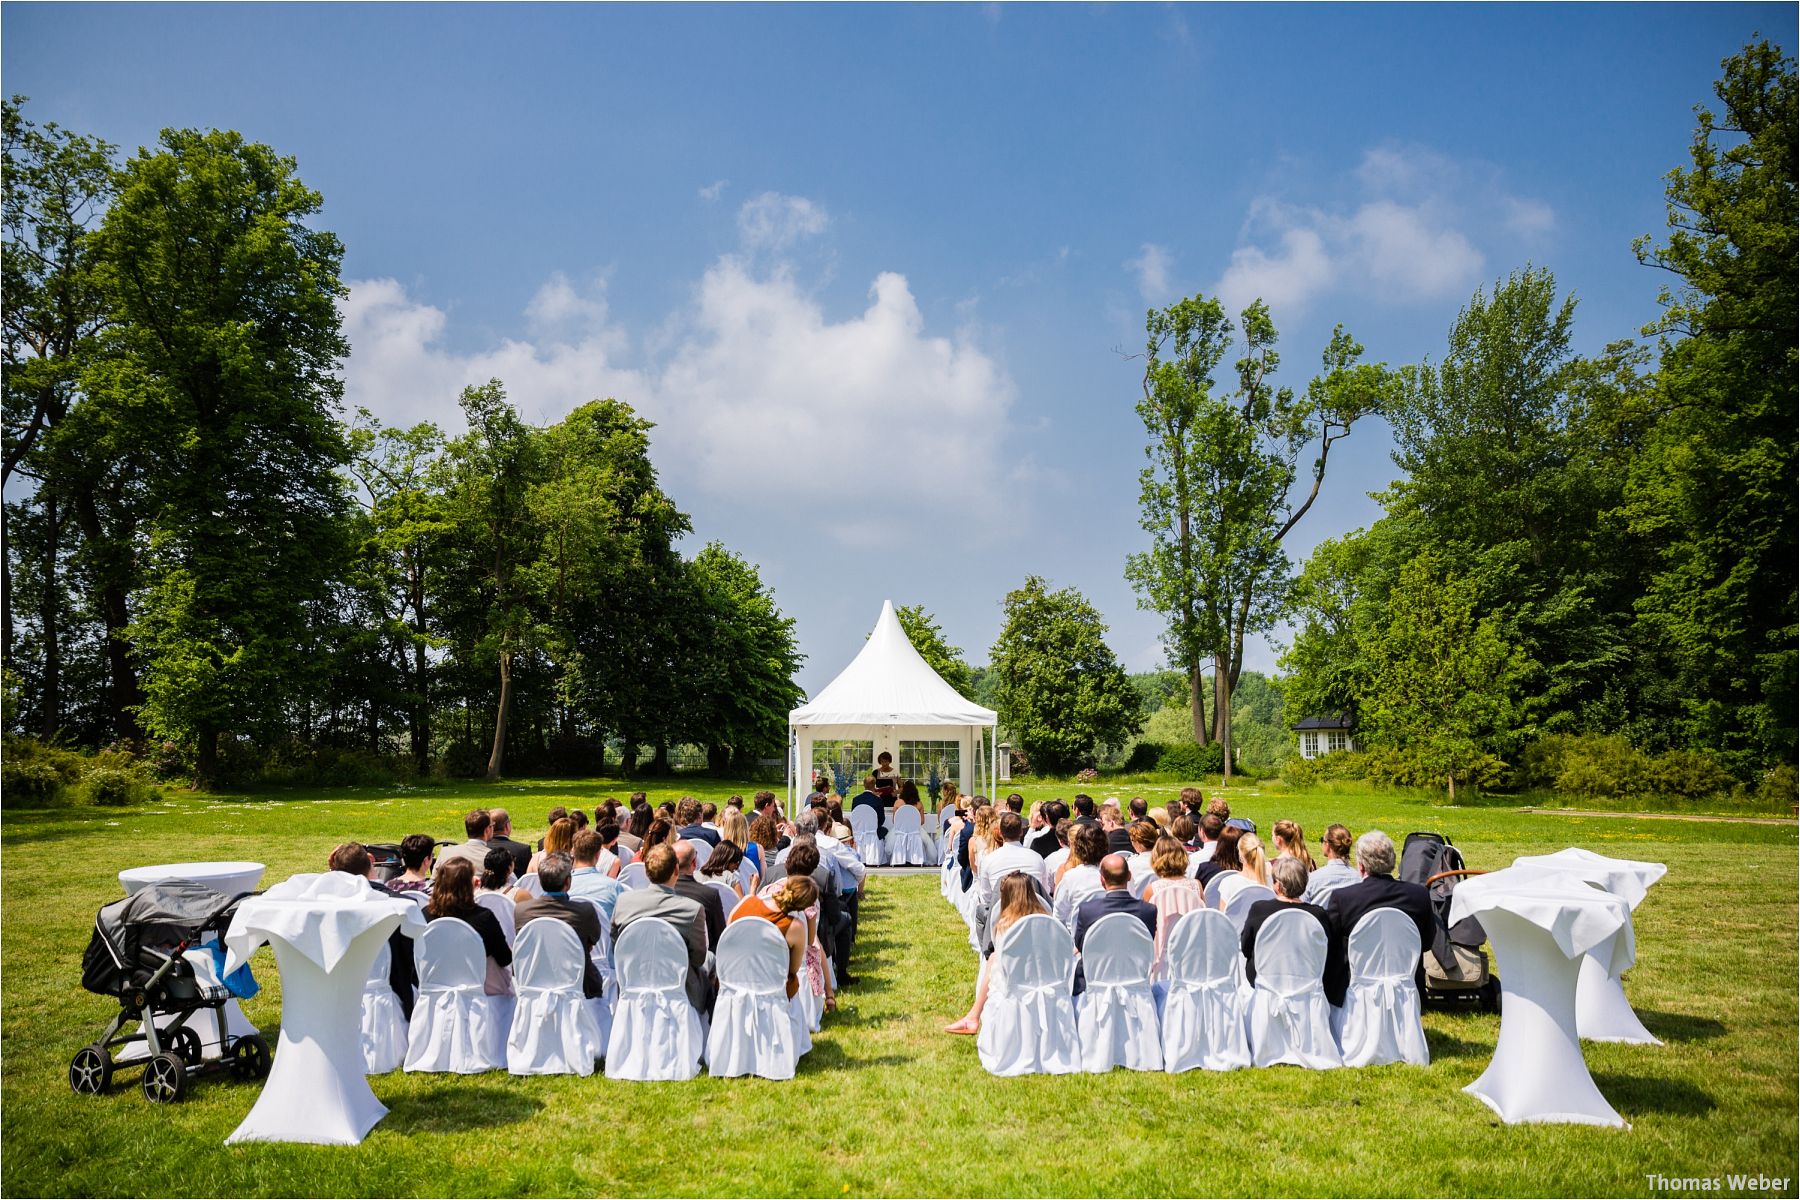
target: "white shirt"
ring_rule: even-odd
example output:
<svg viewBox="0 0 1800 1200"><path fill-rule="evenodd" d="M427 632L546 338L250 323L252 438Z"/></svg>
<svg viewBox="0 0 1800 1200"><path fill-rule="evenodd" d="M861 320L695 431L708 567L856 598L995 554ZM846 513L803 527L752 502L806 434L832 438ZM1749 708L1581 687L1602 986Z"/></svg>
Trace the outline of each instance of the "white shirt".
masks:
<svg viewBox="0 0 1800 1200"><path fill-rule="evenodd" d="M1054 880L1055 873L1068 858L1071 851L1066 847L1060 847L1045 858L1045 874L1047 879Z"/></svg>
<svg viewBox="0 0 1800 1200"><path fill-rule="evenodd" d="M1011 873L1022 872L1038 880L1047 894L1050 890L1050 880L1044 873L1045 859L1016 842L1008 842L987 853L973 884L973 898L977 911L990 907L998 893L1000 881Z"/></svg>
<svg viewBox="0 0 1800 1200"><path fill-rule="evenodd" d="M1056 890L1053 903L1053 914L1072 931L1074 925L1076 912L1082 902L1104 890L1098 867L1089 863L1072 867L1066 872Z"/></svg>
<svg viewBox="0 0 1800 1200"><path fill-rule="evenodd" d="M1208 840L1204 842L1197 856L1199 862L1205 862L1212 859L1217 849L1217 841Z"/></svg>
<svg viewBox="0 0 1800 1200"><path fill-rule="evenodd" d="M845 874L852 877L859 888L866 877L866 867L860 856L849 848L840 840L819 830L814 836L822 861L835 863L835 868L841 880Z"/></svg>
<svg viewBox="0 0 1800 1200"><path fill-rule="evenodd" d="M1302 897L1303 902L1324 906L1330 893L1341 887L1359 882L1361 877L1359 872L1341 860L1332 859L1311 874Z"/></svg>
<svg viewBox="0 0 1800 1200"><path fill-rule="evenodd" d="M1151 855L1147 850L1143 852L1136 852L1126 858L1131 880L1136 880L1145 876L1152 874Z"/></svg>

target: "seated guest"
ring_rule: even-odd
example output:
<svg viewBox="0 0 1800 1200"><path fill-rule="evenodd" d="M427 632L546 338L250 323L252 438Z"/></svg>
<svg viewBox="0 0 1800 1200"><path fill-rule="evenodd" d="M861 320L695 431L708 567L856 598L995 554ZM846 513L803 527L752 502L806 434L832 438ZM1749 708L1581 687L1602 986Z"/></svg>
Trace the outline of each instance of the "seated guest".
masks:
<svg viewBox="0 0 1800 1200"><path fill-rule="evenodd" d="M653 815L647 803L642 802L642 793L633 796L634 802L629 809L629 813L619 835L619 844L635 856L639 855L642 845L642 838L648 831Z"/></svg>
<svg viewBox="0 0 1800 1200"><path fill-rule="evenodd" d="M1275 849L1274 858L1290 857L1299 858L1310 874L1318 868L1306 845L1304 832L1298 823L1290 819L1276 820L1272 828L1272 836Z"/></svg>
<svg viewBox="0 0 1800 1200"><path fill-rule="evenodd" d="M726 809L734 810L742 814L744 810L744 800L742 796L734 794L727 799L725 806Z"/></svg>
<svg viewBox="0 0 1800 1200"><path fill-rule="evenodd" d="M576 809L569 812L569 819L574 822L577 833L588 828L590 823L588 816L584 810Z"/></svg>
<svg viewBox="0 0 1800 1200"><path fill-rule="evenodd" d="M1127 855L1133 851L1129 832L1125 826L1116 802L1110 800L1100 810L1099 823L1108 840L1108 853Z"/></svg>
<svg viewBox="0 0 1800 1200"><path fill-rule="evenodd" d="M620 826L609 819L598 824L596 831L601 840L601 849L596 861L596 868L603 874L616 879L621 869L633 860L632 852L619 843Z"/></svg>
<svg viewBox="0 0 1800 1200"><path fill-rule="evenodd" d="M711 955L708 951L705 912L697 902L672 890L677 868L675 851L664 845L651 847L643 860L650 886L624 892L615 904L612 932L615 963L618 939L625 929L638 920L659 919L670 923L682 937L688 952L686 991L689 1000L700 1013L710 1012L713 992Z"/></svg>
<svg viewBox="0 0 1800 1200"><path fill-rule="evenodd" d="M1198 824L1194 819L1184 814L1173 818L1167 830L1168 834L1176 839L1191 856L1197 853L1200 847Z"/></svg>
<svg viewBox="0 0 1800 1200"><path fill-rule="evenodd" d="M989 992L990 969L993 950L999 939L1014 923L1026 916L1047 913L1047 908L1038 885L1026 873L1014 872L1001 881L996 908L990 919L991 937L983 946L983 957L979 968L974 1001L970 1009L962 1018L944 1028L947 1033L966 1035L978 1033L982 1014Z"/></svg>
<svg viewBox="0 0 1800 1200"><path fill-rule="evenodd" d="M735 842L725 839L697 872L700 882L714 892L714 897L722 906L725 900L717 894L717 889L711 886L715 883L724 883L741 900L745 894L754 894L756 889L752 887L746 892L739 869L745 855Z"/></svg>
<svg viewBox="0 0 1800 1200"><path fill-rule="evenodd" d="M781 809L777 803L775 795L770 791L765 790L756 792L752 798L752 822L758 815L766 817L772 828L777 850L785 849L791 840L792 832ZM772 863L772 858L765 858L758 864L759 870L766 870Z"/></svg>
<svg viewBox="0 0 1800 1200"><path fill-rule="evenodd" d="M1024 843L1027 849L1047 859L1058 847L1055 831L1055 801L1042 801L1033 806Z"/></svg>
<svg viewBox="0 0 1800 1200"><path fill-rule="evenodd" d="M833 797L829 802L819 823L819 830L834 838L854 844L853 832L846 820L841 799Z"/></svg>
<svg viewBox="0 0 1800 1200"><path fill-rule="evenodd" d="M1071 830L1070 855L1062 870L1061 878L1054 881L1053 914L1069 928L1073 930L1079 905L1104 888L1098 866L1106 854L1106 838L1097 825L1074 825Z"/></svg>
<svg viewBox="0 0 1800 1200"><path fill-rule="evenodd" d="M1243 864L1238 852L1238 844L1243 834L1242 830L1234 826L1226 825L1213 813L1209 813L1203 821L1202 828L1204 837L1208 823L1219 820L1220 826L1216 839L1210 843L1212 854L1204 860L1195 872L1195 877L1204 889L1208 887L1217 875L1240 872Z"/></svg>
<svg viewBox="0 0 1800 1200"><path fill-rule="evenodd" d="M719 810L717 805L712 802L702 802L700 810L700 826L715 833L719 833L718 816Z"/></svg>
<svg viewBox="0 0 1800 1200"><path fill-rule="evenodd" d="M693 797L682 797L675 809L675 824L677 828L677 837L681 840L696 840L706 842L709 847L718 845L719 836L715 831L705 828L701 823L701 803Z"/></svg>
<svg viewBox="0 0 1800 1200"><path fill-rule="evenodd" d="M1021 872L1039 881L1047 895L1050 890L1050 881L1044 867L1044 859L1023 846L1024 822L1018 813L1007 811L1000 814L997 822L999 845L984 855L974 883L974 899L977 913L991 906L997 897L999 880L1014 872Z"/></svg>
<svg viewBox="0 0 1800 1200"><path fill-rule="evenodd" d="M1199 820L1199 833L1200 843L1196 866L1210 861L1216 853L1219 841L1226 827L1226 818L1211 812L1202 815Z"/></svg>
<svg viewBox="0 0 1800 1200"><path fill-rule="evenodd" d="M856 808L870 808L877 821L877 836L885 840L887 833L885 800L875 790L877 779L873 774L864 780L864 789L853 799L851 807L853 813Z"/></svg>
<svg viewBox="0 0 1800 1200"><path fill-rule="evenodd" d="M571 899L570 887L573 863L569 855L556 853L547 855L538 865L538 877L544 893L518 904L515 911L516 928L522 931L529 922L538 919L554 919L569 925L579 937L582 948L584 998L596 998L601 995L602 979L590 955L600 937L602 927L594 905ZM592 837L592 830L584 830L580 836ZM605 879L596 872L594 878ZM589 849L596 848L590 840Z"/></svg>
<svg viewBox="0 0 1800 1200"><path fill-rule="evenodd" d="M921 815L921 829L929 830L922 799L916 782L906 778L899 786L895 803L895 810L901 805L911 806Z"/></svg>
<svg viewBox="0 0 1800 1200"><path fill-rule="evenodd" d="M1338 888L1358 882L1361 876L1349 863L1352 841L1350 833L1345 826L1335 823L1329 826L1321 840L1321 845L1326 862L1310 875L1304 899L1308 902L1329 908L1325 898Z"/></svg>
<svg viewBox="0 0 1800 1200"><path fill-rule="evenodd" d="M1149 814L1148 802L1143 797L1133 797L1128 803L1129 820L1128 825L1147 818Z"/></svg>
<svg viewBox="0 0 1800 1200"><path fill-rule="evenodd" d="M635 856L639 862L643 861L649 849L660 844L672 848L678 840L676 827L671 819L658 815L651 820L642 839L642 846Z"/></svg>
<svg viewBox="0 0 1800 1200"><path fill-rule="evenodd" d="M505 895L510 899L513 890L514 874L513 869L514 859L510 849L497 847L490 850L478 879L477 895L490 892Z"/></svg>
<svg viewBox="0 0 1800 1200"><path fill-rule="evenodd" d="M1099 919L1115 913L1125 913L1142 921L1153 939L1156 935L1158 927L1158 911L1154 906L1131 896L1128 890L1130 875L1124 856L1113 853L1103 856L1099 869L1103 889L1100 894L1089 897L1077 909L1073 933L1077 953L1083 948L1086 932ZM1085 987L1083 972L1078 962L1074 982L1074 994L1081 994Z"/></svg>
<svg viewBox="0 0 1800 1200"><path fill-rule="evenodd" d="M559 805L552 808L547 815L546 828L553 826L558 820L569 818L569 812L567 808ZM535 848L541 851L544 847L545 839L539 839Z"/></svg>
<svg viewBox="0 0 1800 1200"><path fill-rule="evenodd" d="M425 910L427 922L452 917L470 926L479 935L486 957L487 970L483 991L489 995L513 995L513 987L509 967L512 960L512 952L501 924L495 914L475 902L474 893L475 872L465 857L440 861L436 872L430 901Z"/></svg>
<svg viewBox="0 0 1800 1200"><path fill-rule="evenodd" d="M389 937L390 956L389 983L409 1020L418 984L413 953L413 938L397 931ZM328 871L347 873L364 879L372 890L385 895L397 895L386 886L373 879L373 862L365 847L359 843L349 842L335 847L328 859Z"/></svg>
<svg viewBox="0 0 1800 1200"><path fill-rule="evenodd" d="M721 842L729 843L737 847L741 859L749 859L752 869L759 874L764 861L761 856L761 849L750 837L750 822L742 811L728 807L720 817ZM750 891L758 890L753 879Z"/></svg>
<svg viewBox="0 0 1800 1200"><path fill-rule="evenodd" d="M526 874L532 852L531 847L514 839L511 819L508 810L501 808L489 809L490 825L489 847L505 848L513 857L513 873Z"/></svg>
<svg viewBox="0 0 1800 1200"><path fill-rule="evenodd" d="M1126 860L1133 881L1152 875L1151 852L1162 835L1155 822L1145 818L1132 821L1128 830L1133 850Z"/></svg>
<svg viewBox="0 0 1800 1200"><path fill-rule="evenodd" d="M1004 809L1022 815L1024 811L1024 797L1020 794L1015 792L1010 794L1005 798Z"/></svg>
<svg viewBox="0 0 1800 1200"><path fill-rule="evenodd" d="M446 850L438 857L436 869L441 870L445 863L458 859L468 862L473 870L478 870L485 861L491 829L491 820L486 810L477 809L465 814L465 831L467 840Z"/></svg>
<svg viewBox="0 0 1800 1200"><path fill-rule="evenodd" d="M724 928L726 915L722 900L717 891L696 879L696 865L697 855L693 846L679 842L674 847L677 864L677 877L672 886L675 893L693 900L700 905L703 910L707 935L707 947L709 951L715 950Z"/></svg>
<svg viewBox="0 0 1800 1200"><path fill-rule="evenodd" d="M801 801L802 807L810 807L828 804L832 793L832 782L828 776L821 774L814 779L811 792Z"/></svg>
<svg viewBox="0 0 1800 1200"><path fill-rule="evenodd" d="M797 876L785 879L774 887L767 897L753 894L736 908L728 920L733 923L745 919L766 919L773 923L786 941L789 955L785 994L791 999L798 993L800 975L806 968L807 951L813 938L805 912L818 902L818 888L810 877ZM830 990L827 976L826 1011L835 1010L835 995Z"/></svg>
<svg viewBox="0 0 1800 1200"><path fill-rule="evenodd" d="M1243 889L1254 886L1268 886L1267 865L1260 840L1253 834L1242 834L1236 841L1236 854L1241 866L1237 871L1223 873L1217 888L1218 907L1223 911Z"/></svg>
<svg viewBox="0 0 1800 1200"><path fill-rule="evenodd" d="M1073 802L1075 815L1072 819L1078 824L1098 824L1095 805L1093 799L1086 794L1078 793L1074 798Z"/></svg>
<svg viewBox="0 0 1800 1200"><path fill-rule="evenodd" d="M552 823L543 842L543 848L533 856L527 873L537 873L544 858L551 854L569 854L572 850L576 829L574 821L568 817L563 817Z"/></svg>
<svg viewBox="0 0 1800 1200"><path fill-rule="evenodd" d="M746 848L746 855L751 857L760 877L765 881L772 868L780 848L776 822L764 814L758 814L748 823L749 844ZM759 881L758 890L763 885Z"/></svg>
<svg viewBox="0 0 1800 1200"><path fill-rule="evenodd" d="M1144 887L1141 898L1157 910L1158 918L1152 979L1166 979L1166 941L1177 919L1189 912L1204 907L1204 895L1197 881L1187 876L1188 852L1173 836L1165 834L1158 839L1150 855L1154 876Z"/></svg>
<svg viewBox="0 0 1800 1200"><path fill-rule="evenodd" d="M1346 939L1362 916L1376 908L1387 907L1398 909L1412 919L1419 932L1422 952L1429 952L1433 945L1438 925L1426 887L1392 878L1396 862L1395 848L1389 836L1378 830L1370 830L1356 840L1356 854L1361 880L1328 893L1327 908L1338 931ZM1423 987L1422 963L1415 980Z"/></svg>
<svg viewBox="0 0 1800 1200"><path fill-rule="evenodd" d="M1283 858L1273 864L1276 898L1257 901L1250 906L1240 940L1247 983L1254 985L1256 977L1254 956L1256 936L1264 923L1278 912L1295 909L1306 913L1319 923L1326 935L1327 948L1322 980L1326 999L1335 1007L1342 1007L1349 979L1346 939L1335 927L1331 916L1323 909L1302 900L1308 875L1303 863L1294 858Z"/></svg>
<svg viewBox="0 0 1800 1200"><path fill-rule="evenodd" d="M1190 786L1182 788L1178 794L1177 804L1171 807L1171 819L1184 814L1191 818L1197 825L1204 812L1204 795L1200 788ZM1177 813L1176 806L1182 811Z"/></svg>
<svg viewBox="0 0 1800 1200"><path fill-rule="evenodd" d="M400 846L400 857L404 870L401 875L389 881L387 887L392 892L429 892L434 861L435 840L426 834L413 834L404 838Z"/></svg>
<svg viewBox="0 0 1800 1200"><path fill-rule="evenodd" d="M1070 840L1076 825L1066 817L1061 817L1055 823L1052 830L1054 842L1051 850L1045 857L1045 868L1051 878L1053 886L1070 854ZM1060 803L1056 806L1058 811L1067 811Z"/></svg>
<svg viewBox="0 0 1800 1200"><path fill-rule="evenodd" d="M572 868L567 890L571 896L591 900L610 922L616 899L624 888L601 868L599 859L603 852L604 837L601 832L590 829L581 831L573 839L571 856ZM616 826L606 827L616 830Z"/></svg>

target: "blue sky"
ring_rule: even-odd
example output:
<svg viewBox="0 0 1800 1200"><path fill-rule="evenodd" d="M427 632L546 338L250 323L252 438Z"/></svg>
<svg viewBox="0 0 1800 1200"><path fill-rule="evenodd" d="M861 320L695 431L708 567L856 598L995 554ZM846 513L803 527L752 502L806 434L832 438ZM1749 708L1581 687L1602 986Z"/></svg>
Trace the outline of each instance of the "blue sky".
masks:
<svg viewBox="0 0 1800 1200"><path fill-rule="evenodd" d="M546 421L597 395L617 395L657 421L653 456L701 539L719 538L758 564L810 656L800 682L816 691L851 657L885 598L926 605L976 663L1000 630L1002 596L1031 572L1085 592L1109 620L1111 644L1133 670L1160 666L1158 617L1138 610L1121 565L1143 542L1135 508L1144 437L1135 415L1144 308L1194 293L1269 300L1282 335L1283 381L1302 389L1335 322L1394 365L1440 355L1449 323L1474 289L1532 261L1578 297L1577 344L1592 351L1652 319L1659 274L1634 262L1631 239L1664 228L1661 176L1685 159L1694 104L1710 100L1720 61L1760 31L1794 51L1792 5L1174 6L9 5L0 17L0 70L32 114L136 149L166 126L231 127L294 156L346 246L347 397L395 423L431 419L454 429L459 387L498 375L525 414ZM1376 517L1369 493L1394 478L1385 431L1373 422L1336 448L1322 501L1292 536L1294 555ZM1251 667L1273 666L1267 644L1250 649Z"/></svg>

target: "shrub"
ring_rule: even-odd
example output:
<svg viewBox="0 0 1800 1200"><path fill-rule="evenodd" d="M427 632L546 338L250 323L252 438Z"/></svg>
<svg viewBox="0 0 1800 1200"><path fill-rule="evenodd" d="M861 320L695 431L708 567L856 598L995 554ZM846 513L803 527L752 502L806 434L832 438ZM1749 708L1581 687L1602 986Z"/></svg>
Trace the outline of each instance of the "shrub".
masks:
<svg viewBox="0 0 1800 1200"><path fill-rule="evenodd" d="M96 805L113 807L151 803L161 798L161 788L136 773L116 767L96 766L88 771L81 788L88 802Z"/></svg>
<svg viewBox="0 0 1800 1200"><path fill-rule="evenodd" d="M1581 799L1649 798L1660 797L1691 800L1728 794L1733 788L1733 777L1716 757L1703 751L1678 749L1652 756L1636 748L1622 735L1546 735L1524 749L1515 780L1523 788L1553 790Z"/></svg>
<svg viewBox="0 0 1800 1200"><path fill-rule="evenodd" d="M1223 773L1224 764L1224 749L1216 742L1203 747L1191 743L1166 746L1156 761L1156 770L1163 773L1191 779L1206 775Z"/></svg>
<svg viewBox="0 0 1800 1200"><path fill-rule="evenodd" d="M0 790L4 791L7 801L26 805L50 803L58 798L67 784L55 764L40 757L21 759L10 753L0 768Z"/></svg>
<svg viewBox="0 0 1800 1200"><path fill-rule="evenodd" d="M451 744L444 753L442 763L445 774L453 778L476 778L485 774L489 751L477 741L470 739L459 739Z"/></svg>
<svg viewBox="0 0 1800 1200"><path fill-rule="evenodd" d="M1780 764L1764 772L1759 781L1757 791L1758 800L1772 810L1783 810L1794 804L1800 791L1800 775L1793 764Z"/></svg>
<svg viewBox="0 0 1800 1200"><path fill-rule="evenodd" d="M1145 740L1136 742L1122 765L1124 772L1139 774L1154 771L1161 756L1167 748L1163 743Z"/></svg>

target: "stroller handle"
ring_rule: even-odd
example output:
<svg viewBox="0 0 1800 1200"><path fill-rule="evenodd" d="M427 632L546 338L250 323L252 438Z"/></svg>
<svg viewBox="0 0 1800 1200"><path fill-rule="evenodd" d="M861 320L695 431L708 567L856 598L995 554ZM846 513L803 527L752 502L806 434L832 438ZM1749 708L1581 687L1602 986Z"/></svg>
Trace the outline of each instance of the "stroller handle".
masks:
<svg viewBox="0 0 1800 1200"><path fill-rule="evenodd" d="M1458 878L1486 874L1486 870L1464 869L1436 873L1427 879L1424 886L1429 887L1442 880L1453 878Z"/></svg>

